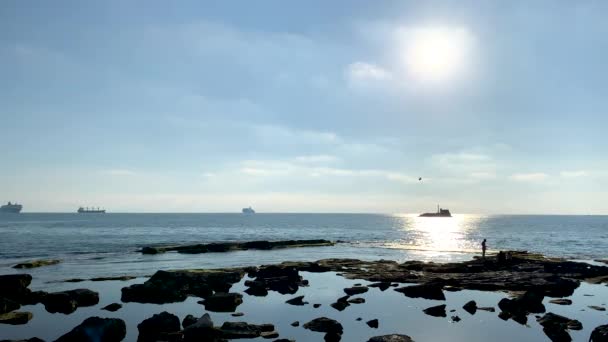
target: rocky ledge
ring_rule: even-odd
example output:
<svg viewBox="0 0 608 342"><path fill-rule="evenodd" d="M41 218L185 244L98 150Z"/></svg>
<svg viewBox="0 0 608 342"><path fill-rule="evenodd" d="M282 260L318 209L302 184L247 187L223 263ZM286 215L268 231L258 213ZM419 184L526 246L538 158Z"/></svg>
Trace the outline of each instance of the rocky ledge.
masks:
<svg viewBox="0 0 608 342"><path fill-rule="evenodd" d="M148 246L141 249L142 254L155 254L173 251L180 253L191 254L195 254L217 252L225 252L243 250L268 250L284 248L312 247L327 246L333 246L334 243L327 240L318 239L314 240L297 240L275 241L265 241L233 242L227 242L203 244L168 246Z"/></svg>
<svg viewBox="0 0 608 342"><path fill-rule="evenodd" d="M62 261L54 259L42 259L40 260L36 260L28 261L14 265L13 268L18 269L27 269L58 264Z"/></svg>

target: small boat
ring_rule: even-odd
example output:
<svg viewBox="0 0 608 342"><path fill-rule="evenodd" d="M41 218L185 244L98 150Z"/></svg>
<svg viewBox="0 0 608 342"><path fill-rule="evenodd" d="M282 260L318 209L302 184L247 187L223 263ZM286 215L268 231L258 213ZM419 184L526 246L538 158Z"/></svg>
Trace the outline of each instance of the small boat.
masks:
<svg viewBox="0 0 608 342"><path fill-rule="evenodd" d="M253 207L249 207L247 208L243 208L242 211L243 214L255 214L255 211L251 208Z"/></svg>
<svg viewBox="0 0 608 342"><path fill-rule="evenodd" d="M83 207L79 207L77 211L77 213L84 214L92 214L90 213L97 214L105 214L106 212L106 210L104 209Z"/></svg>
<svg viewBox="0 0 608 342"><path fill-rule="evenodd" d="M450 213L449 209L444 209L439 207L439 204L437 207L437 212L433 213L424 213L419 215L419 217L452 217L451 213Z"/></svg>
<svg viewBox="0 0 608 342"><path fill-rule="evenodd" d="M22 205L15 203L13 203L9 202L5 205L0 206L0 213L20 213L22 209Z"/></svg>

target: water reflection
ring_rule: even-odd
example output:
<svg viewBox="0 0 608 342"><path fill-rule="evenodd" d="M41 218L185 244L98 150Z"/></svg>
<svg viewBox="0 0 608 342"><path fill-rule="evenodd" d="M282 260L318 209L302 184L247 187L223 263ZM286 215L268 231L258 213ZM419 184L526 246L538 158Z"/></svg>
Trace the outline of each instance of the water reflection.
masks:
<svg viewBox="0 0 608 342"><path fill-rule="evenodd" d="M393 242L389 242L386 247L393 248L420 250L434 252L441 254L458 252L467 253L472 253L479 252L479 247L482 237L479 227L482 217L478 215L469 215L459 214L452 217L422 217L412 214L399 214L394 217L399 221L399 227L402 232L402 238Z"/></svg>

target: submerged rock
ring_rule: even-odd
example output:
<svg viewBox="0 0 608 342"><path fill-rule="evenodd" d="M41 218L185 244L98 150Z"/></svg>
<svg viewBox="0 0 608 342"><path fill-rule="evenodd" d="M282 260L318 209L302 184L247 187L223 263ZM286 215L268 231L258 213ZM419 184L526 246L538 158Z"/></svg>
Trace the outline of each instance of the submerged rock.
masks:
<svg viewBox="0 0 608 342"><path fill-rule="evenodd" d="M332 319L324 317L313 319L313 320L303 325L304 328L312 331L329 333L330 332L336 332L342 335L343 329L342 325L338 322Z"/></svg>
<svg viewBox="0 0 608 342"><path fill-rule="evenodd" d="M109 318L91 317L84 320L82 323L66 334L57 339L56 342L115 342L122 341L126 335L126 326L124 320L113 318Z"/></svg>
<svg viewBox="0 0 608 342"><path fill-rule="evenodd" d="M158 314L155 314L151 317L143 321L139 324L137 326L139 333L137 342L154 342L160 340L164 340L168 334L176 332L180 330L180 322L178 317L165 311Z"/></svg>
<svg viewBox="0 0 608 342"><path fill-rule="evenodd" d="M413 342L413 341L410 337L406 335L396 334L392 334L388 335L376 336L371 338L366 342Z"/></svg>
<svg viewBox="0 0 608 342"><path fill-rule="evenodd" d="M20 312L14 311L9 313L1 314L0 317L0 324L21 325L28 323L32 318L33 317L32 313L28 312Z"/></svg>
<svg viewBox="0 0 608 342"><path fill-rule="evenodd" d="M468 302L462 308L470 314L473 315L475 314L477 309L477 305L475 301L473 300L472 300Z"/></svg>
<svg viewBox="0 0 608 342"><path fill-rule="evenodd" d="M244 301L242 300L243 296L238 293L216 293L209 297L204 300L204 305L206 310L210 311L219 312L234 312L239 305Z"/></svg>
<svg viewBox="0 0 608 342"><path fill-rule="evenodd" d="M592 342L608 342L608 324L604 325L602 325L595 328L591 333L589 341Z"/></svg>
<svg viewBox="0 0 608 342"><path fill-rule="evenodd" d="M442 286L435 284L422 284L420 285L414 285L400 288L396 288L395 291L402 293L408 297L415 298L419 298L439 300L445 300L445 296L442 290Z"/></svg>
<svg viewBox="0 0 608 342"><path fill-rule="evenodd" d="M446 305L444 304L442 305L434 306L423 310L424 313L431 316L438 317L445 317L447 316L446 311Z"/></svg>
<svg viewBox="0 0 608 342"><path fill-rule="evenodd" d="M308 302L304 302L303 300L304 296L303 295L301 296L295 297L286 301L287 305L288 304L299 306L302 306L306 304L308 304Z"/></svg>
<svg viewBox="0 0 608 342"><path fill-rule="evenodd" d="M102 308L102 310L106 310L112 312L114 312L122 308L122 305L118 303L112 303Z"/></svg>
<svg viewBox="0 0 608 342"><path fill-rule="evenodd" d="M42 301L47 311L51 313L58 313L69 314L75 311L79 307L93 306L99 303L99 295L97 292L86 289L76 289L72 290L52 293L47 294Z"/></svg>
<svg viewBox="0 0 608 342"><path fill-rule="evenodd" d="M41 259L39 260L34 260L21 263L14 265L13 268L18 269L27 269L58 264L62 261L54 259Z"/></svg>

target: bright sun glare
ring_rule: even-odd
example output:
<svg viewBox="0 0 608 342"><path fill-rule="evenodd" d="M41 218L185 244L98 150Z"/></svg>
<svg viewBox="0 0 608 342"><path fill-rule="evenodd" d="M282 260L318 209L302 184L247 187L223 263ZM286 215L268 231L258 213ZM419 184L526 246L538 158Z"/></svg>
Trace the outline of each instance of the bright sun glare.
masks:
<svg viewBox="0 0 608 342"><path fill-rule="evenodd" d="M405 34L404 59L408 73L418 80L423 81L440 82L449 80L454 78L463 72L469 59L472 42L471 34L465 29L459 28L427 27L408 30Z"/></svg>

